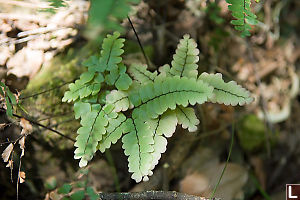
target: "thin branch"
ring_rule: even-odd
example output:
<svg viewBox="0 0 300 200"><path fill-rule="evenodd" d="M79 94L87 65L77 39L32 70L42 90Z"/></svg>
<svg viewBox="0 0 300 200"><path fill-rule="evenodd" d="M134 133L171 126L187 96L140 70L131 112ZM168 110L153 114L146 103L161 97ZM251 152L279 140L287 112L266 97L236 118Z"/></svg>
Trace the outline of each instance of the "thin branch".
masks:
<svg viewBox="0 0 300 200"><path fill-rule="evenodd" d="M43 118L37 120L37 122L39 122L52 119L58 117L66 116L70 114L73 114L73 111L70 111L70 112L55 114L57 115L50 116Z"/></svg>
<svg viewBox="0 0 300 200"><path fill-rule="evenodd" d="M33 124L41 127L48 130L53 132L73 142L74 142L76 141L72 138L58 131L46 126L35 121L26 117L15 114L13 114L13 116L19 118L19 119L23 118L27 120L28 121ZM6 112L6 110L2 108L1 109L2 112Z"/></svg>
<svg viewBox="0 0 300 200"><path fill-rule="evenodd" d="M176 192L177 191L144 191L146 192L142 192L114 193L100 193L99 195L101 200L154 200L152 199L159 200L218 200L215 198L211 199L211 198L200 197L192 195L185 194Z"/></svg>
<svg viewBox="0 0 300 200"><path fill-rule="evenodd" d="M60 85L53 88L51 88L49 89L35 94L24 97L19 98L20 100L24 100L25 99L34 97L45 93L49 92L53 90L58 89L64 86L69 83L73 82L74 81L69 81L67 82L66 82Z"/></svg>
<svg viewBox="0 0 300 200"><path fill-rule="evenodd" d="M150 66L149 63L148 59L146 55L143 47L141 43L137 33L134 27L132 22L129 17L128 15L127 17L129 22L132 28L137 39L139 45L143 54L143 55L148 67Z"/></svg>
<svg viewBox="0 0 300 200"><path fill-rule="evenodd" d="M22 116L21 116L14 114L12 115L19 118L23 118L25 119L31 123L35 125L39 126L43 128L53 132L73 142L74 142L76 141L72 138L58 131L46 126L35 121Z"/></svg>
<svg viewBox="0 0 300 200"><path fill-rule="evenodd" d="M230 159L233 147L234 139L234 124L233 122L232 129L232 134L230 146L229 151L226 162L220 176L216 185L213 190L212 195L211 193L211 198L213 199L215 194L218 187L221 182L221 181L226 169L229 162L229 158Z"/></svg>

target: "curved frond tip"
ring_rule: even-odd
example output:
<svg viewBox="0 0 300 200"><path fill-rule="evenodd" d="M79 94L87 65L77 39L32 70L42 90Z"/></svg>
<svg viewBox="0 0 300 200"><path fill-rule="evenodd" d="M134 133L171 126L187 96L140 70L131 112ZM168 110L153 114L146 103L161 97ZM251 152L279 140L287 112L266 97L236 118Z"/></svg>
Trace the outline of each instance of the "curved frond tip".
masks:
<svg viewBox="0 0 300 200"><path fill-rule="evenodd" d="M210 99L211 102L216 103L216 102L222 104L235 106L236 104L242 105L252 103L253 99L250 94L250 92L246 90L246 89L239 85L234 81L232 81L225 83L223 79L222 78L222 74L219 73L215 74L209 74L205 72L200 75L198 79L203 81L207 83L213 87L214 88L213 92L213 96Z"/></svg>

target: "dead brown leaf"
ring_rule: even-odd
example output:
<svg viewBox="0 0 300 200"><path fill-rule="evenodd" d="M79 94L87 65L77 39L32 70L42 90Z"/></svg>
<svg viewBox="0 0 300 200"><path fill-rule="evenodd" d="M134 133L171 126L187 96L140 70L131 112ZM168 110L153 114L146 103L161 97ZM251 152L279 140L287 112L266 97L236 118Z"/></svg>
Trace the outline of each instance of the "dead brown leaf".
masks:
<svg viewBox="0 0 300 200"><path fill-rule="evenodd" d="M6 123L1 123L0 126L0 130L4 129L7 125Z"/></svg>
<svg viewBox="0 0 300 200"><path fill-rule="evenodd" d="M22 130L21 135L23 134L27 135L31 133L32 131L32 126L29 121L23 118L21 118L20 125L23 129Z"/></svg>
<svg viewBox="0 0 300 200"><path fill-rule="evenodd" d="M13 160L9 160L7 165L5 166L8 167L11 169L13 169Z"/></svg>
<svg viewBox="0 0 300 200"><path fill-rule="evenodd" d="M22 151L20 157L23 157L25 152L25 136L24 136L19 140L20 148Z"/></svg>
<svg viewBox="0 0 300 200"><path fill-rule="evenodd" d="M14 146L12 143L8 145L4 151L3 150L2 157L4 162L8 162L10 156L13 150Z"/></svg>
<svg viewBox="0 0 300 200"><path fill-rule="evenodd" d="M26 176L25 172L21 171L19 173L19 181L20 183L24 183L25 181Z"/></svg>

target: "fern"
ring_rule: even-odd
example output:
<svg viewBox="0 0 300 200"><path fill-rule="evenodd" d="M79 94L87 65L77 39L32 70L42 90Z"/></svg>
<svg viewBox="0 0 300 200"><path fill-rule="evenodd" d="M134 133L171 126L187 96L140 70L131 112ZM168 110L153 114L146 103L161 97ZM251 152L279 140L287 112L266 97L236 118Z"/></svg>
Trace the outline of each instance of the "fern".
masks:
<svg viewBox="0 0 300 200"><path fill-rule="evenodd" d="M114 90L112 92L106 96L106 99L107 103L114 105L114 111L117 112L124 111L128 110L129 107L132 107L132 104L130 103L128 93L122 91Z"/></svg>
<svg viewBox="0 0 300 200"><path fill-rule="evenodd" d="M237 19L231 21L231 22L235 27L236 30L241 31L241 36L243 37L250 36L251 25L256 25L257 23L257 19L256 21L257 16L253 13L251 11L251 0L226 0L226 1L229 5L228 4L228 9L232 12L232 16Z"/></svg>
<svg viewBox="0 0 300 200"><path fill-rule="evenodd" d="M147 84L145 83L153 82L157 76L157 71L153 72L148 71L146 65L136 64L132 64L129 68L129 72L131 76L133 76L134 79L141 84Z"/></svg>
<svg viewBox="0 0 300 200"><path fill-rule="evenodd" d="M147 122L149 125L153 134L153 138L154 142L153 147L154 149L152 153L151 151L152 159L150 170L153 170L158 163L159 159L161 158L161 154L165 152L166 151L167 143L167 138L171 137L175 131L176 130L176 126L178 122L175 112L169 111L167 111L162 115L155 119L148 120ZM150 171L149 176L153 173Z"/></svg>
<svg viewBox="0 0 300 200"><path fill-rule="evenodd" d="M81 159L79 165L81 167L86 166L88 161L90 161L97 149L98 142L102 139L102 137L106 132L106 128L105 128L108 124L108 122L117 117L116 113L112 112L113 106L109 104L101 108L100 104L94 104L90 113L83 115L80 122L82 126L77 131L78 135L74 146L76 147L74 159Z"/></svg>
<svg viewBox="0 0 300 200"><path fill-rule="evenodd" d="M110 147L112 143L114 144L121 138L122 134L127 133L126 119L125 115L121 114L119 114L117 118L113 119L109 122L109 125L106 130L106 134L104 135L102 140L100 141L98 145L98 149L102 152L103 152L108 148Z"/></svg>
<svg viewBox="0 0 300 200"><path fill-rule="evenodd" d="M173 57L173 61L171 62L172 66L170 70L170 72L173 76L177 75L181 77L196 78L198 73L197 69L198 67L196 63L199 61L199 56L198 58L199 50L196 48L197 46L196 42L192 39L191 40L189 35L184 35L183 39L181 39L179 44L178 45L176 52Z"/></svg>
<svg viewBox="0 0 300 200"><path fill-rule="evenodd" d="M124 39L119 39L119 34L115 33L104 39L100 58L93 56L83 63L88 69L75 82L69 85L70 90L65 92L63 100L69 102L74 101L75 119L81 118L81 126L77 132L75 158L80 160L79 164L82 168L91 160L98 148L102 152L122 138L124 152L128 157L128 167L133 179L138 182L142 180L146 181L153 174L153 170L158 163L162 153L166 152L167 138L171 137L175 131L178 124L192 132L197 130L198 120L194 110L190 105L201 104L207 101L235 105L243 105L252 102L251 94L233 81L225 83L220 74L211 74L203 73L198 77L198 67L197 63L199 51L194 40L186 34L178 46L171 65L164 65L154 72L148 71L146 66L141 64L132 64L127 71L127 67L122 62L123 45ZM92 84L100 84L101 88L93 90Z"/></svg>
<svg viewBox="0 0 300 200"><path fill-rule="evenodd" d="M168 77L163 81L158 80L141 87L138 91L129 96L130 101L132 102L135 107L133 111L133 118L155 118L159 115L163 114L167 109L175 109L176 105L180 105L187 106L188 104L195 105L195 103L203 104L212 93L213 88L207 84L200 80L182 78L176 77Z"/></svg>
<svg viewBox="0 0 300 200"><path fill-rule="evenodd" d="M206 82L213 87L214 87L213 94L214 94L210 99L211 102L216 103L223 103L226 105L231 105L236 106L237 104L241 105L248 104L253 101L253 99L248 91L240 86L236 82L232 81L225 83L222 78L222 74L218 73L219 74L214 74L202 73L199 77L199 79L204 81L205 82Z"/></svg>
<svg viewBox="0 0 300 200"><path fill-rule="evenodd" d="M192 108L180 106L179 105L175 111L178 120L178 124L181 124L182 126L182 128L186 129L186 128L191 132L193 132L197 130L197 125L198 125L200 121L198 120L196 115L194 109Z"/></svg>

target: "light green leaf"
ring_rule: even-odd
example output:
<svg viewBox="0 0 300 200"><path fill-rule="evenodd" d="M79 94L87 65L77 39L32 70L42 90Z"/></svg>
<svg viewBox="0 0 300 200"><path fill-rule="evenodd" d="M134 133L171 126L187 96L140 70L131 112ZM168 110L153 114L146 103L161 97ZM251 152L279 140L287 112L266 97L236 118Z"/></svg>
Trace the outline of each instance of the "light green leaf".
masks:
<svg viewBox="0 0 300 200"><path fill-rule="evenodd" d="M175 109L177 105L181 105L186 106L189 104L193 105L197 103L201 104L205 102L212 94L213 88L209 86L205 83L200 80L191 79L175 77L168 77L163 81L154 80L154 83L149 83L146 85L140 87L140 89L130 94L129 98L135 107L133 114L133 118L147 119L148 118L157 118L157 116L162 114L168 109Z"/></svg>
<svg viewBox="0 0 300 200"><path fill-rule="evenodd" d="M152 160L150 170L153 170L158 163L159 159L161 158L161 154L165 152L166 151L167 143L167 139L164 137L171 137L175 131L176 129L177 122L177 118L175 113L171 111L167 111L161 116L160 116L156 119L150 119L146 122L149 126L151 130L153 133L153 138L154 142L153 146L154 150L151 154L152 156ZM150 171L149 176L152 175Z"/></svg>
<svg viewBox="0 0 300 200"><path fill-rule="evenodd" d="M101 67L104 67L104 69L110 71L116 69L117 69L118 64L122 61L121 55L125 52L124 51L122 48L124 46L124 42L125 40L121 38L119 38L120 34L121 33L116 32L115 31L113 35L107 35L107 36L103 41L101 55L99 62Z"/></svg>
<svg viewBox="0 0 300 200"><path fill-rule="evenodd" d="M141 84L147 84L149 82L153 82L155 79L157 75L157 71L153 72L153 73L147 70L147 65L141 64L133 64L129 67L129 71L130 75L134 77L134 80L138 81Z"/></svg>
<svg viewBox="0 0 300 200"><path fill-rule="evenodd" d="M133 173L131 177L133 179L137 182L139 182L143 179L144 181L148 180L148 175L151 174L152 160L153 145L154 143L153 138L153 134L147 124L140 120L134 120L129 118L127 122L127 127L129 131L122 139L124 152L127 157L128 155L128 162L129 172Z"/></svg>
<svg viewBox="0 0 300 200"><path fill-rule="evenodd" d="M108 127L106 129L106 133L103 137L101 141L99 143L97 148L103 153L107 148L110 148L111 144L115 144L121 137L124 133L127 133L126 124L126 118L123 114L119 114L117 118L113 119L110 120L109 123Z"/></svg>
<svg viewBox="0 0 300 200"><path fill-rule="evenodd" d="M106 101L109 105L110 104L114 105L114 112L126 111L130 107L129 96L128 98L128 93L122 91L112 90L106 97Z"/></svg>
<svg viewBox="0 0 300 200"><path fill-rule="evenodd" d="M121 74L116 82L116 84L115 84L117 89L120 90L127 90L132 83L132 79L125 73L123 74Z"/></svg>
<svg viewBox="0 0 300 200"><path fill-rule="evenodd" d="M226 1L229 5L228 4L228 9L232 12L232 16L237 19L236 20L232 20L231 22L235 27L236 30L241 31L241 36L244 37L252 35L250 34L251 26L248 25L256 25L258 21L255 19L257 18L255 14L251 12L251 0L226 0Z"/></svg>
<svg viewBox="0 0 300 200"><path fill-rule="evenodd" d="M75 102L74 105L75 120L76 119L78 119L86 114L91 112L91 105L88 103L86 103L78 101L79 102Z"/></svg>
<svg viewBox="0 0 300 200"><path fill-rule="evenodd" d="M182 128L187 129L190 131L188 132L193 132L197 130L197 125L199 124L199 120L198 120L194 110L195 109L187 107L179 106L175 110L178 121L179 122L177 123L182 125Z"/></svg>
<svg viewBox="0 0 300 200"><path fill-rule="evenodd" d="M172 66L170 70L170 73L175 76L185 77L192 78L196 78L198 74L197 67L198 69L198 65L196 64L199 60L198 53L199 55L199 50L197 49L197 45L195 41L188 35L184 35L177 47L176 52L177 53L173 55L173 61L171 62Z"/></svg>
<svg viewBox="0 0 300 200"><path fill-rule="evenodd" d="M88 161L90 161L96 151L96 148L98 143L102 138L102 136L106 133L105 126L107 126L108 122L108 120L106 116L107 115L104 109L107 111L106 107L101 108L100 104L98 107L94 106L91 112L83 116L82 115L81 123L82 127L79 128L77 132L78 136L76 137L76 141L74 145L76 147L74 158L77 159L81 159L78 166L82 167L86 166Z"/></svg>
<svg viewBox="0 0 300 200"><path fill-rule="evenodd" d="M216 102L221 104L223 103L226 105L232 105L234 106L238 104L241 105L252 103L253 99L250 95L250 92L243 88L235 82L233 81L227 82L226 84L222 78L222 74L219 73L215 74L210 74L203 72L199 77L199 79L214 87L213 94L214 94L210 99L211 102L216 103Z"/></svg>

